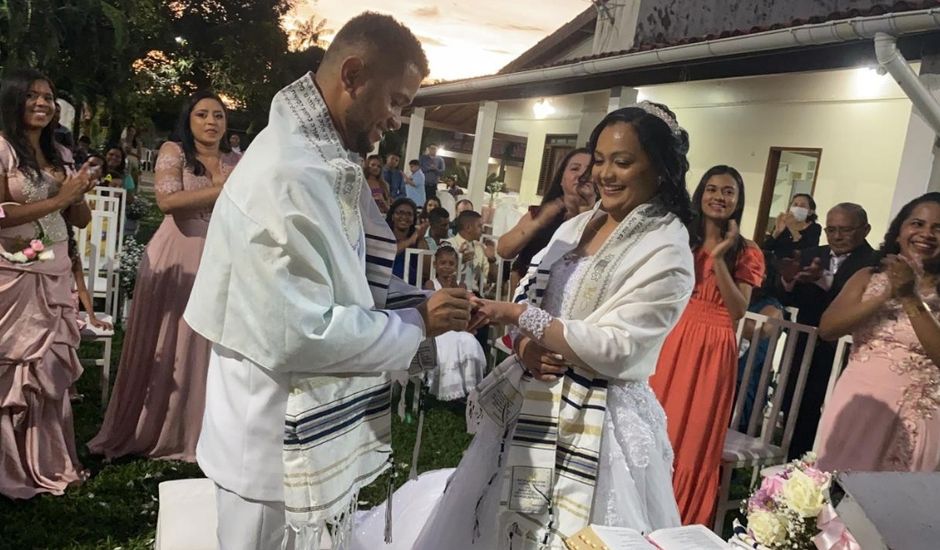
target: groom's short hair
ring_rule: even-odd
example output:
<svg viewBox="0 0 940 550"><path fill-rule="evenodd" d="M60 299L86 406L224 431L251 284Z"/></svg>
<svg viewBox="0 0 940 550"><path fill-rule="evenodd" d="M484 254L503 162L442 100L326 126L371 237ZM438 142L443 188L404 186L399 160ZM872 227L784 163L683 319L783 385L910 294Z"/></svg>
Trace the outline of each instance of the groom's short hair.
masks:
<svg viewBox="0 0 940 550"><path fill-rule="evenodd" d="M348 21L337 33L324 55L323 64L340 62L342 58L357 50L363 57L366 69L380 75L403 74L408 64L413 64L425 78L429 73L429 64L422 46L411 30L390 16L367 11Z"/></svg>

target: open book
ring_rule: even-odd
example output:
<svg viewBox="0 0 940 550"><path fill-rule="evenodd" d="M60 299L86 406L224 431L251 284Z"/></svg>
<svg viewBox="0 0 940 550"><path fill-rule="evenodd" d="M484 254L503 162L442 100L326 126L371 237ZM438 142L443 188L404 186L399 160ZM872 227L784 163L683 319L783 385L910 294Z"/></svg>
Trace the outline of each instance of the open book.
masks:
<svg viewBox="0 0 940 550"><path fill-rule="evenodd" d="M645 536L639 532L628 528L590 525L565 541L570 550L726 550L732 547L704 526L699 525L662 529Z"/></svg>

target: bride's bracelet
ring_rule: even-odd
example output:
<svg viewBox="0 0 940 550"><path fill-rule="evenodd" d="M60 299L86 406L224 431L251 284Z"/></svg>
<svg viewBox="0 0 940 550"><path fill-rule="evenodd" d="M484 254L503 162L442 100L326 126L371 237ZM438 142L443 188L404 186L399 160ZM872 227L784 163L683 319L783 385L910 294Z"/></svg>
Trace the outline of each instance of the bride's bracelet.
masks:
<svg viewBox="0 0 940 550"><path fill-rule="evenodd" d="M519 316L518 323L519 328L539 342L543 339L546 328L550 325L554 318L549 313L542 309L531 305L529 305L525 311Z"/></svg>

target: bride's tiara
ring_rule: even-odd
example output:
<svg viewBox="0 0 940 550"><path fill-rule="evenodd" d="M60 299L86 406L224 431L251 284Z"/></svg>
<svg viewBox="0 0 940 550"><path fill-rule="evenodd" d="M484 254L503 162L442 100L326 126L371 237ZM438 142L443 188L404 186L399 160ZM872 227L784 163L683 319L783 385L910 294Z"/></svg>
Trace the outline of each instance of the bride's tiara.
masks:
<svg viewBox="0 0 940 550"><path fill-rule="evenodd" d="M675 118L659 106L645 100L635 104L635 107L642 109L649 114L658 118L666 123L672 133L677 136L681 135L682 131Z"/></svg>

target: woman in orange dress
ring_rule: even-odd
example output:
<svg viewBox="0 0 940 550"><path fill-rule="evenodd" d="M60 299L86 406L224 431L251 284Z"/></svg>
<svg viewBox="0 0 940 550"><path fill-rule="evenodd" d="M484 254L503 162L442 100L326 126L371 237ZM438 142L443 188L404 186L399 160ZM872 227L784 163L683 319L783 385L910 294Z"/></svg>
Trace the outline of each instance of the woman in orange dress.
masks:
<svg viewBox="0 0 940 550"><path fill-rule="evenodd" d="M667 338L661 352L656 371L650 383L667 414L669 436L675 452L674 489L683 524L710 524L718 489L720 460L732 408L738 352L734 326L747 310L752 288L761 284L764 271L763 255L756 244L740 236L739 228L745 200L743 179L737 170L720 164L708 170L702 178L692 198L694 217L689 230L695 265L696 282L690 302L677 325Z"/></svg>

